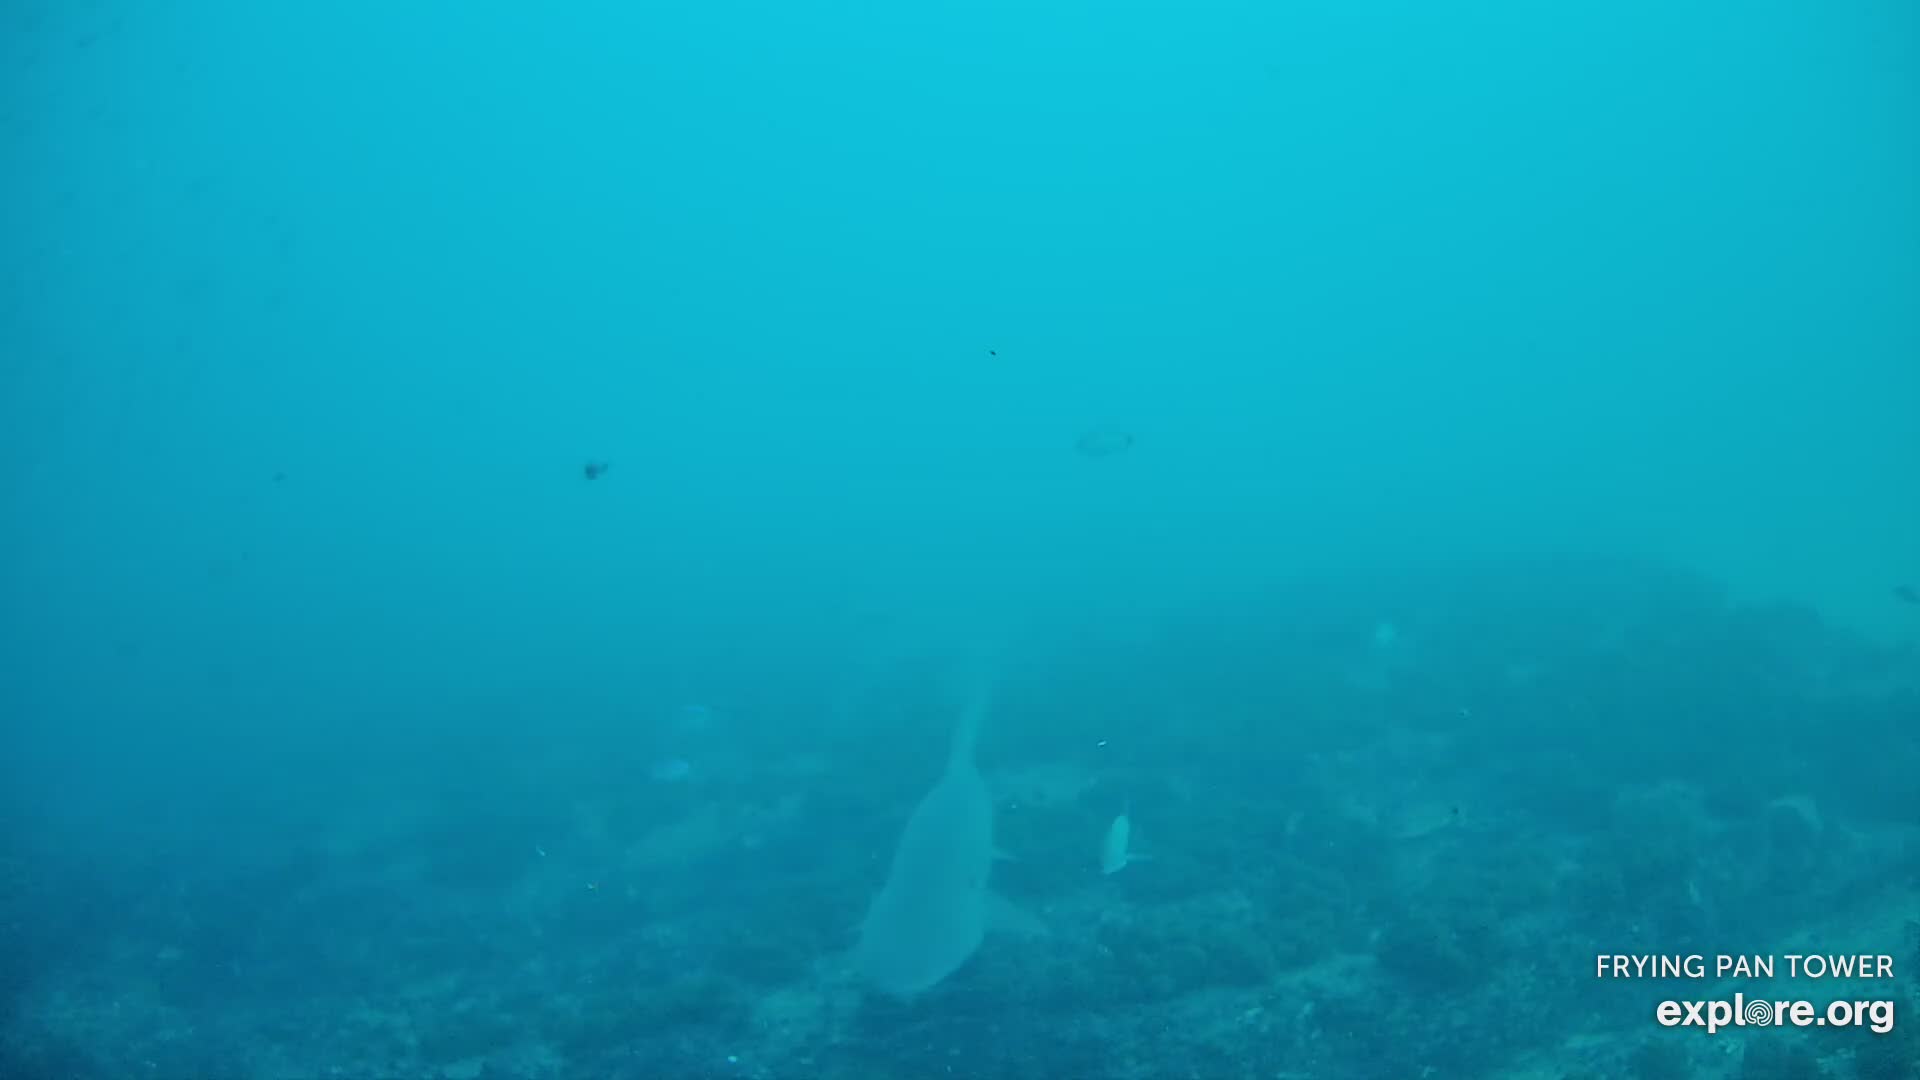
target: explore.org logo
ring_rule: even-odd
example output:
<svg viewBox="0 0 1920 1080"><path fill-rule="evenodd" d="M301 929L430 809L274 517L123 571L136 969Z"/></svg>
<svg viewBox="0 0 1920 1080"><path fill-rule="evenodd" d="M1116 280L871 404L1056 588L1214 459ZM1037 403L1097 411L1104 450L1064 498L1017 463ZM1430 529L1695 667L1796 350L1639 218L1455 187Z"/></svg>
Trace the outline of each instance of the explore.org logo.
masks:
<svg viewBox="0 0 1920 1080"><path fill-rule="evenodd" d="M1850 984L1894 979L1893 957L1886 954L1816 954L1794 953L1777 957L1768 954L1674 955L1598 954L1594 973L1602 979L1707 979L1710 973L1716 979L1775 979L1783 970L1789 979L1844 980ZM1823 1007L1806 1000L1748 999L1744 993L1735 993L1731 999L1663 1000L1655 1007L1655 1019L1664 1027L1700 1027L1710 1034L1731 1027L1863 1027L1876 1034L1887 1034L1894 1026L1895 1005L1892 1000L1854 1000L1835 998Z"/></svg>
<svg viewBox="0 0 1920 1080"><path fill-rule="evenodd" d="M1891 1032L1894 1022L1894 1003L1890 1000L1862 1001L1834 1000L1821 1009L1805 999L1789 1001L1749 1000L1741 993L1736 993L1731 1000L1685 1001L1668 1000L1660 1003L1655 1010L1655 1019L1664 1027L1703 1027L1709 1035L1725 1028L1754 1026L1839 1027L1864 1026L1877 1035Z"/></svg>

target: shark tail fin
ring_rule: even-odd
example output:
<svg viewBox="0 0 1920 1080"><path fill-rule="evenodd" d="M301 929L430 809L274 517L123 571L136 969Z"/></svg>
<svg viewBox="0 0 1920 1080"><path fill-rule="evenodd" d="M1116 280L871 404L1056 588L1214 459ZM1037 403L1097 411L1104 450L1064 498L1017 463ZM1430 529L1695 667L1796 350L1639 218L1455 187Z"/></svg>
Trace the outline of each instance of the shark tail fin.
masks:
<svg viewBox="0 0 1920 1080"><path fill-rule="evenodd" d="M956 768L973 764L980 731L991 702L991 689L983 688L974 693L962 711L954 729L950 745L949 768Z"/></svg>
<svg viewBox="0 0 1920 1080"><path fill-rule="evenodd" d="M949 769L972 764L981 729L992 707L997 684L996 668L982 660L970 665L966 676L965 693L962 709L956 724L950 746Z"/></svg>

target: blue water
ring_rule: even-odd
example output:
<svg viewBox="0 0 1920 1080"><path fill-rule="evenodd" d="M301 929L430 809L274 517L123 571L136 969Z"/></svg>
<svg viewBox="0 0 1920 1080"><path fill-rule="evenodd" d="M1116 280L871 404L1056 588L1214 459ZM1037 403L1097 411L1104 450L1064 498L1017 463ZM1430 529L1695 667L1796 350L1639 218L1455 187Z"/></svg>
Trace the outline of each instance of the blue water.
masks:
<svg viewBox="0 0 1920 1080"><path fill-rule="evenodd" d="M0 13L0 1078L1110 1078L1913 1078L1920 883L1920 15L1907 0L1028 3L265 3L12 0ZM1045 933L989 934L957 972L906 1001L864 987L846 958L912 809L940 776L964 681L987 669L998 687L979 749L1005 853L989 883ZM1661 1027L1656 1005L1734 995L1893 1002L1892 1029ZM1887 955L1891 977L1600 977L1601 955ZM1102 876L1101 838L1123 810L1142 861Z"/></svg>

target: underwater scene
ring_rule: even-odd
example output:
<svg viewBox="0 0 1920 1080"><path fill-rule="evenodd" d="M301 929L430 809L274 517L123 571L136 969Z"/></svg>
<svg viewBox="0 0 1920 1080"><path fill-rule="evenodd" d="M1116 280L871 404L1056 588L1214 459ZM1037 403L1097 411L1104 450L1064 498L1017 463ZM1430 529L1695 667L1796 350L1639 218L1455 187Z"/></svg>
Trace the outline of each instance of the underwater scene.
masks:
<svg viewBox="0 0 1920 1080"><path fill-rule="evenodd" d="M555 3L8 0L0 20L0 1080L1920 1080L1920 9L1908 0L1331 2L564 0Z"/></svg>

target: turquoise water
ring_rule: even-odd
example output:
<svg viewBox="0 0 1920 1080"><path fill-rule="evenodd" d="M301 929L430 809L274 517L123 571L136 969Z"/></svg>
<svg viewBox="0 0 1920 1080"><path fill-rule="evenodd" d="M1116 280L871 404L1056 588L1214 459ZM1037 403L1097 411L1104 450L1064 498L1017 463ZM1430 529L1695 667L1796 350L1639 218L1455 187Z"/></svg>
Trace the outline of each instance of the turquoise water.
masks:
<svg viewBox="0 0 1920 1080"><path fill-rule="evenodd" d="M12 2L0 14L0 1077L1115 1077L1910 1078L1920 916L1920 17L1910 2L965 4ZM980 945L932 987L902 999L865 985L849 953L897 861L938 868L903 924ZM910 817L939 781L967 681L996 685L977 753L1004 859L976 868L972 810L896 861ZM1893 1030L1661 1027L1657 1004L1734 995L1894 1002ZM1887 955L1891 977L1599 977L1600 955ZM1102 840L1125 811L1136 862L1102 875Z"/></svg>

